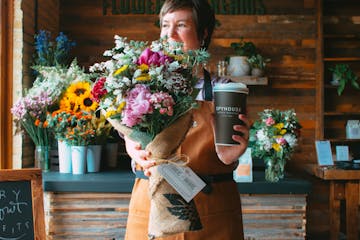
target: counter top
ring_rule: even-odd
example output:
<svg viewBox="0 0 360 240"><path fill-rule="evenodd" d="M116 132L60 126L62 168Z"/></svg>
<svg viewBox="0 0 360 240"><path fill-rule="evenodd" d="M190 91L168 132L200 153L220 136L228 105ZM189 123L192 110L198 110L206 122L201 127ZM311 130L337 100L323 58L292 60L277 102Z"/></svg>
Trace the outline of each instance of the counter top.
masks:
<svg viewBox="0 0 360 240"><path fill-rule="evenodd" d="M129 193L131 192L135 176L131 171L113 170L115 171L104 171L97 173L88 173L79 175L59 173L60 172L43 172L43 183L44 191L55 192L93 192L116 193ZM311 190L311 183L308 181L303 179L287 176L278 182L274 183L265 181L264 175L264 171L253 171L253 182L243 183L237 183L238 189L241 194L308 194Z"/></svg>

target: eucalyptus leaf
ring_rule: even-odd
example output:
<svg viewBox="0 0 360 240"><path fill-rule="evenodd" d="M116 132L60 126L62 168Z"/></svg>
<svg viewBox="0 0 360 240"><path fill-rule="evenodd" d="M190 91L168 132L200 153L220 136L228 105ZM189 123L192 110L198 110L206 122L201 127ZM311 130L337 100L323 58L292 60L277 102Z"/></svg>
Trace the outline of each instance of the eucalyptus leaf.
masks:
<svg viewBox="0 0 360 240"><path fill-rule="evenodd" d="M142 149L146 149L144 148L152 141L153 137L149 134L148 133L136 130L133 130L129 137L133 140L140 143Z"/></svg>

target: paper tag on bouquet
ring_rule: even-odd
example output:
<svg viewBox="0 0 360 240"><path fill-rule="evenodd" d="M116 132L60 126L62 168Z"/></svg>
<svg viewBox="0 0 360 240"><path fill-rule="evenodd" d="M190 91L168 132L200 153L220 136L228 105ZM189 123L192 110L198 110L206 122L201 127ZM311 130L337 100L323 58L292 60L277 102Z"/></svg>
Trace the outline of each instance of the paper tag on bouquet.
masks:
<svg viewBox="0 0 360 240"><path fill-rule="evenodd" d="M171 186L189 203L206 185L204 181L193 172L191 168L182 166L179 166L175 164L162 164L158 166L158 171Z"/></svg>

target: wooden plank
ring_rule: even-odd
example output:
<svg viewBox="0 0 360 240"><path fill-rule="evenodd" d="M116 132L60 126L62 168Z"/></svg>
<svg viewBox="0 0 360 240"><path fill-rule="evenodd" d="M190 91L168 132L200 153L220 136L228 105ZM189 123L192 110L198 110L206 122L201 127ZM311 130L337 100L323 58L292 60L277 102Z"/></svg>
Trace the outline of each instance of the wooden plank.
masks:
<svg viewBox="0 0 360 240"><path fill-rule="evenodd" d="M57 193L45 192L45 207L48 239L109 239L113 238L118 239L123 239L125 231L130 194L102 193ZM247 238L266 239L270 236L274 239L304 239L306 232L306 195L257 195L241 194L245 235Z"/></svg>

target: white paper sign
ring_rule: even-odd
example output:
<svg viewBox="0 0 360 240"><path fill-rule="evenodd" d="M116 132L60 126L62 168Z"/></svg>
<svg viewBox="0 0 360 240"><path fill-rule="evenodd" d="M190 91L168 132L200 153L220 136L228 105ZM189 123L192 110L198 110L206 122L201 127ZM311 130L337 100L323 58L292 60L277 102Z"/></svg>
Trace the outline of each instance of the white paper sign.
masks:
<svg viewBox="0 0 360 240"><path fill-rule="evenodd" d="M249 146L244 153L239 159L239 162L237 167L233 172L233 176L235 181L238 182L252 182L253 180L252 160L251 153L251 149Z"/></svg>
<svg viewBox="0 0 360 240"><path fill-rule="evenodd" d="M315 141L315 143L317 155L318 164L321 166L326 165L333 165L334 163L332 157L332 155L330 141L326 140L327 141Z"/></svg>
<svg viewBox="0 0 360 240"><path fill-rule="evenodd" d="M336 160L339 161L349 161L349 150L348 146L336 146Z"/></svg>
<svg viewBox="0 0 360 240"><path fill-rule="evenodd" d="M199 177L188 167L179 166L174 164L162 164L158 166L158 171L173 188L189 203L195 196L197 194L206 186L206 183Z"/></svg>

